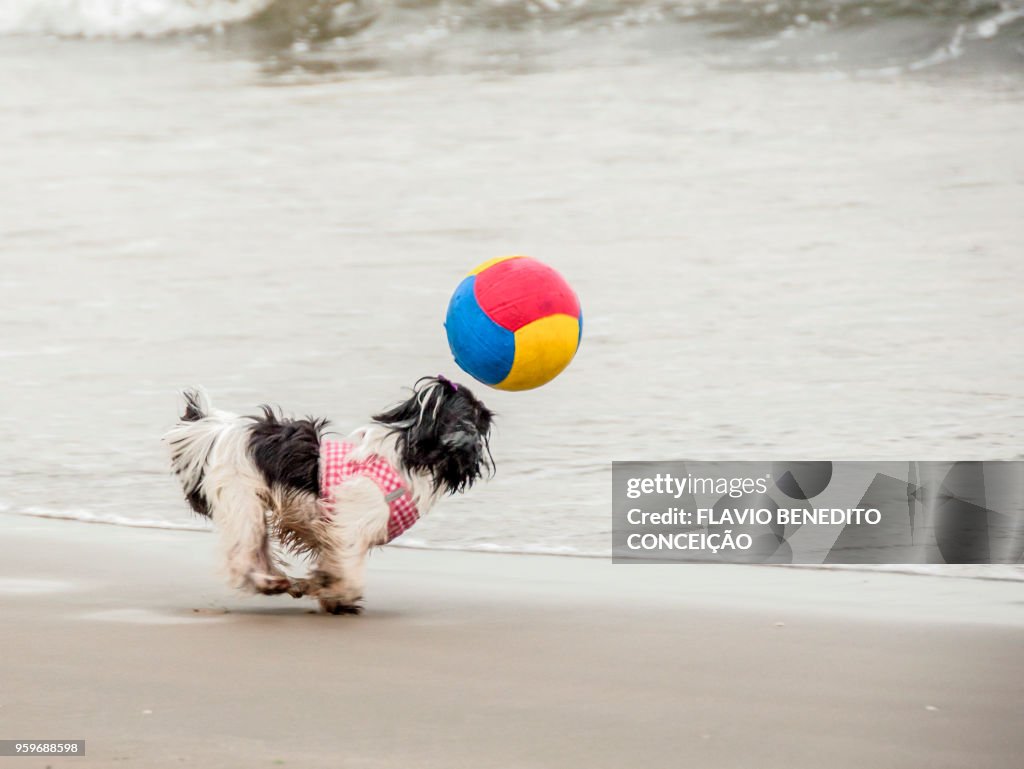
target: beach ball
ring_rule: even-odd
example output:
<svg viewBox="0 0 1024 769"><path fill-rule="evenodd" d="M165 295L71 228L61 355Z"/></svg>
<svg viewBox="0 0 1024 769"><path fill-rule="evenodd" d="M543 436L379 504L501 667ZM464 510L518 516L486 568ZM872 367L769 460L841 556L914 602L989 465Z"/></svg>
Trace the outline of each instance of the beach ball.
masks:
<svg viewBox="0 0 1024 769"><path fill-rule="evenodd" d="M566 368L576 353L582 334L582 313L577 295L560 274L548 265L530 257L517 255L500 257L484 262L471 271L457 287L449 303L445 323L448 343L457 364L478 381L501 390L516 391L532 389L547 383Z"/></svg>

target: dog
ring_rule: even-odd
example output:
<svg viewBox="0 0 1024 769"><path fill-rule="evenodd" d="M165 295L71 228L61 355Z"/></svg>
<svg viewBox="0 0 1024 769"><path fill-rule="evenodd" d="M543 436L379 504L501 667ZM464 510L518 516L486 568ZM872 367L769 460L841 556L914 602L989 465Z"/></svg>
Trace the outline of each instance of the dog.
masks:
<svg viewBox="0 0 1024 769"><path fill-rule="evenodd" d="M490 448L490 433L494 414L464 386L440 376L422 378L415 383L410 397L386 410L342 440L330 436L327 419L290 419L266 405L257 416L240 416L214 408L204 390L185 390L185 411L176 425L164 436L171 452L171 464L193 512L213 520L231 584L247 592L314 597L326 613L359 614L363 597L365 560L368 550L391 541L432 509L443 496L467 491L480 478L493 475L495 467ZM284 573L272 547L272 542L312 560L309 576L293 579Z"/></svg>

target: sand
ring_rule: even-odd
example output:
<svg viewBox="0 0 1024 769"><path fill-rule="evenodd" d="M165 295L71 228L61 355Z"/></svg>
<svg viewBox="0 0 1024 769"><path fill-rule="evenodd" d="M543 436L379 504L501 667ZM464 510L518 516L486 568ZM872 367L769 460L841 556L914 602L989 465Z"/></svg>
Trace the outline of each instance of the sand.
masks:
<svg viewBox="0 0 1024 769"><path fill-rule="evenodd" d="M88 755L77 758L0 758L3 767L327 767L511 769L521 767L779 767L1020 768L1024 746L1024 587L1012 582L738 566L615 566L599 560L388 549L373 555L369 571L367 610L361 618L311 614L312 604L287 598L249 598L231 593L218 578L211 535L2 517L0 542L0 727L0 738L85 739Z"/></svg>

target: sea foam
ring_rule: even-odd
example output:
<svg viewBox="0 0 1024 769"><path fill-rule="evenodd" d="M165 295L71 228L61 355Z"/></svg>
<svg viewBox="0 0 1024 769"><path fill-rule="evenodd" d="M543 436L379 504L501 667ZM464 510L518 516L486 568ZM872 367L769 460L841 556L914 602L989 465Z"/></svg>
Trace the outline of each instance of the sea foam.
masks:
<svg viewBox="0 0 1024 769"><path fill-rule="evenodd" d="M0 34L27 33L88 37L155 37L242 21L266 9L274 0L8 0L0 5Z"/></svg>

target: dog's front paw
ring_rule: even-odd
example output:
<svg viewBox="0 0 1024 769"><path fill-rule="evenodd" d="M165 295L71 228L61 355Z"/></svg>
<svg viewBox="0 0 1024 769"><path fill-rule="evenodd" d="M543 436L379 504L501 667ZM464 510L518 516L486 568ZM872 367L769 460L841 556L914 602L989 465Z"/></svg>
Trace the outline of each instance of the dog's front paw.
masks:
<svg viewBox="0 0 1024 769"><path fill-rule="evenodd" d="M251 572L248 576L248 581L256 592L267 595L275 595L290 591L292 586L292 582L286 575L270 574L255 572Z"/></svg>
<svg viewBox="0 0 1024 769"><path fill-rule="evenodd" d="M287 590L288 594L294 598L300 598L307 595L315 589L309 579L302 578L292 580L288 589Z"/></svg>
<svg viewBox="0 0 1024 769"><path fill-rule="evenodd" d="M346 593L344 581L330 573L314 569L307 577L291 580L291 586L287 591L292 597L299 598L305 596L317 598L323 595L345 603Z"/></svg>
<svg viewBox="0 0 1024 769"><path fill-rule="evenodd" d="M322 598L319 602L322 610L327 613L336 615L347 614L359 615L363 610L363 606L359 603L362 599L359 597L351 601L343 601L339 599L328 599Z"/></svg>

